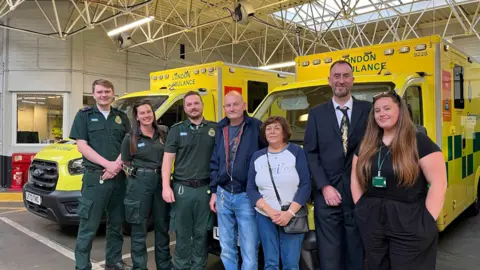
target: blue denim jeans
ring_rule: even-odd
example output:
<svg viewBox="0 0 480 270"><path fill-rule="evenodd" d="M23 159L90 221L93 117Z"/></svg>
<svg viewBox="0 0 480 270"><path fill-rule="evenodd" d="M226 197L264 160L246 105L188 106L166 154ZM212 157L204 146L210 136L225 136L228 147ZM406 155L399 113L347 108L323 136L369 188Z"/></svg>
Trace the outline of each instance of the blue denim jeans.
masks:
<svg viewBox="0 0 480 270"><path fill-rule="evenodd" d="M258 251L260 242L257 229L257 225L255 221L255 211L246 193L233 194L219 187L217 189L217 199L216 203L221 251L221 259L226 270L238 270L238 261L237 243L239 244L242 258L242 270L254 270L258 269Z"/></svg>
<svg viewBox="0 0 480 270"><path fill-rule="evenodd" d="M260 237L264 255L265 263L264 270L280 270L280 259L281 259L283 270L298 270L299 268L300 253L304 236L306 234L288 234L286 233L268 217L257 212L256 217L258 229L261 232Z"/></svg>

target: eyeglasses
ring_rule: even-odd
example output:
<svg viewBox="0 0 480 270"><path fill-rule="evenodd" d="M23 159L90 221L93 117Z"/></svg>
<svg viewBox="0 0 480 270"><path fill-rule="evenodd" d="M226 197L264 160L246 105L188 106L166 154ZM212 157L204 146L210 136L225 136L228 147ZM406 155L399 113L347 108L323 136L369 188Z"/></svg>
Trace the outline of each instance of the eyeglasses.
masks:
<svg viewBox="0 0 480 270"><path fill-rule="evenodd" d="M395 90L388 90L390 91L381 92L374 95L373 96L373 102L374 102L378 99L382 97L391 97L395 98L398 102L399 103L401 103L401 97L399 96Z"/></svg>

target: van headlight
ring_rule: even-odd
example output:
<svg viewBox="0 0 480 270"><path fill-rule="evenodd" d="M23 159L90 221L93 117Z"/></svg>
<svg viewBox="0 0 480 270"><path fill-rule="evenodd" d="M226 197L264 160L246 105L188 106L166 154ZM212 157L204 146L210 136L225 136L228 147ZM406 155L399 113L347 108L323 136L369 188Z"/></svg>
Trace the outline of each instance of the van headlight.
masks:
<svg viewBox="0 0 480 270"><path fill-rule="evenodd" d="M68 171L71 175L82 174L84 173L84 166L82 165L83 159L84 158L78 158L80 159L76 159L69 162L68 167Z"/></svg>

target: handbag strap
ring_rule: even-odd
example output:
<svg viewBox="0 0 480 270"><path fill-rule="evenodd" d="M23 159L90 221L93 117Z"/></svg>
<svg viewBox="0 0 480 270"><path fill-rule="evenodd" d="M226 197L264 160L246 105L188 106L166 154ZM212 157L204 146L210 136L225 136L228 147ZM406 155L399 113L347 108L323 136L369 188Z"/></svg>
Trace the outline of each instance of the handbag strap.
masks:
<svg viewBox="0 0 480 270"><path fill-rule="evenodd" d="M279 202L280 206L282 206L282 202L280 198L279 194L273 179L272 169L271 168L268 155L268 149L266 150L267 162L269 170L270 178L272 182L277 199Z"/></svg>

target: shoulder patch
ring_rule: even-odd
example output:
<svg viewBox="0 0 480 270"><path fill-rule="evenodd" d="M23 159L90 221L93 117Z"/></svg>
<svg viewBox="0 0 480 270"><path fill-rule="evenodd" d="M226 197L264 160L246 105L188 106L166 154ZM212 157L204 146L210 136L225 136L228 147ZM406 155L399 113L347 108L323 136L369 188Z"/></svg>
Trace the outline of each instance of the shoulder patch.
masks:
<svg viewBox="0 0 480 270"><path fill-rule="evenodd" d="M81 109L79 110L83 112L89 111L93 109L93 107L89 106L87 106Z"/></svg>

